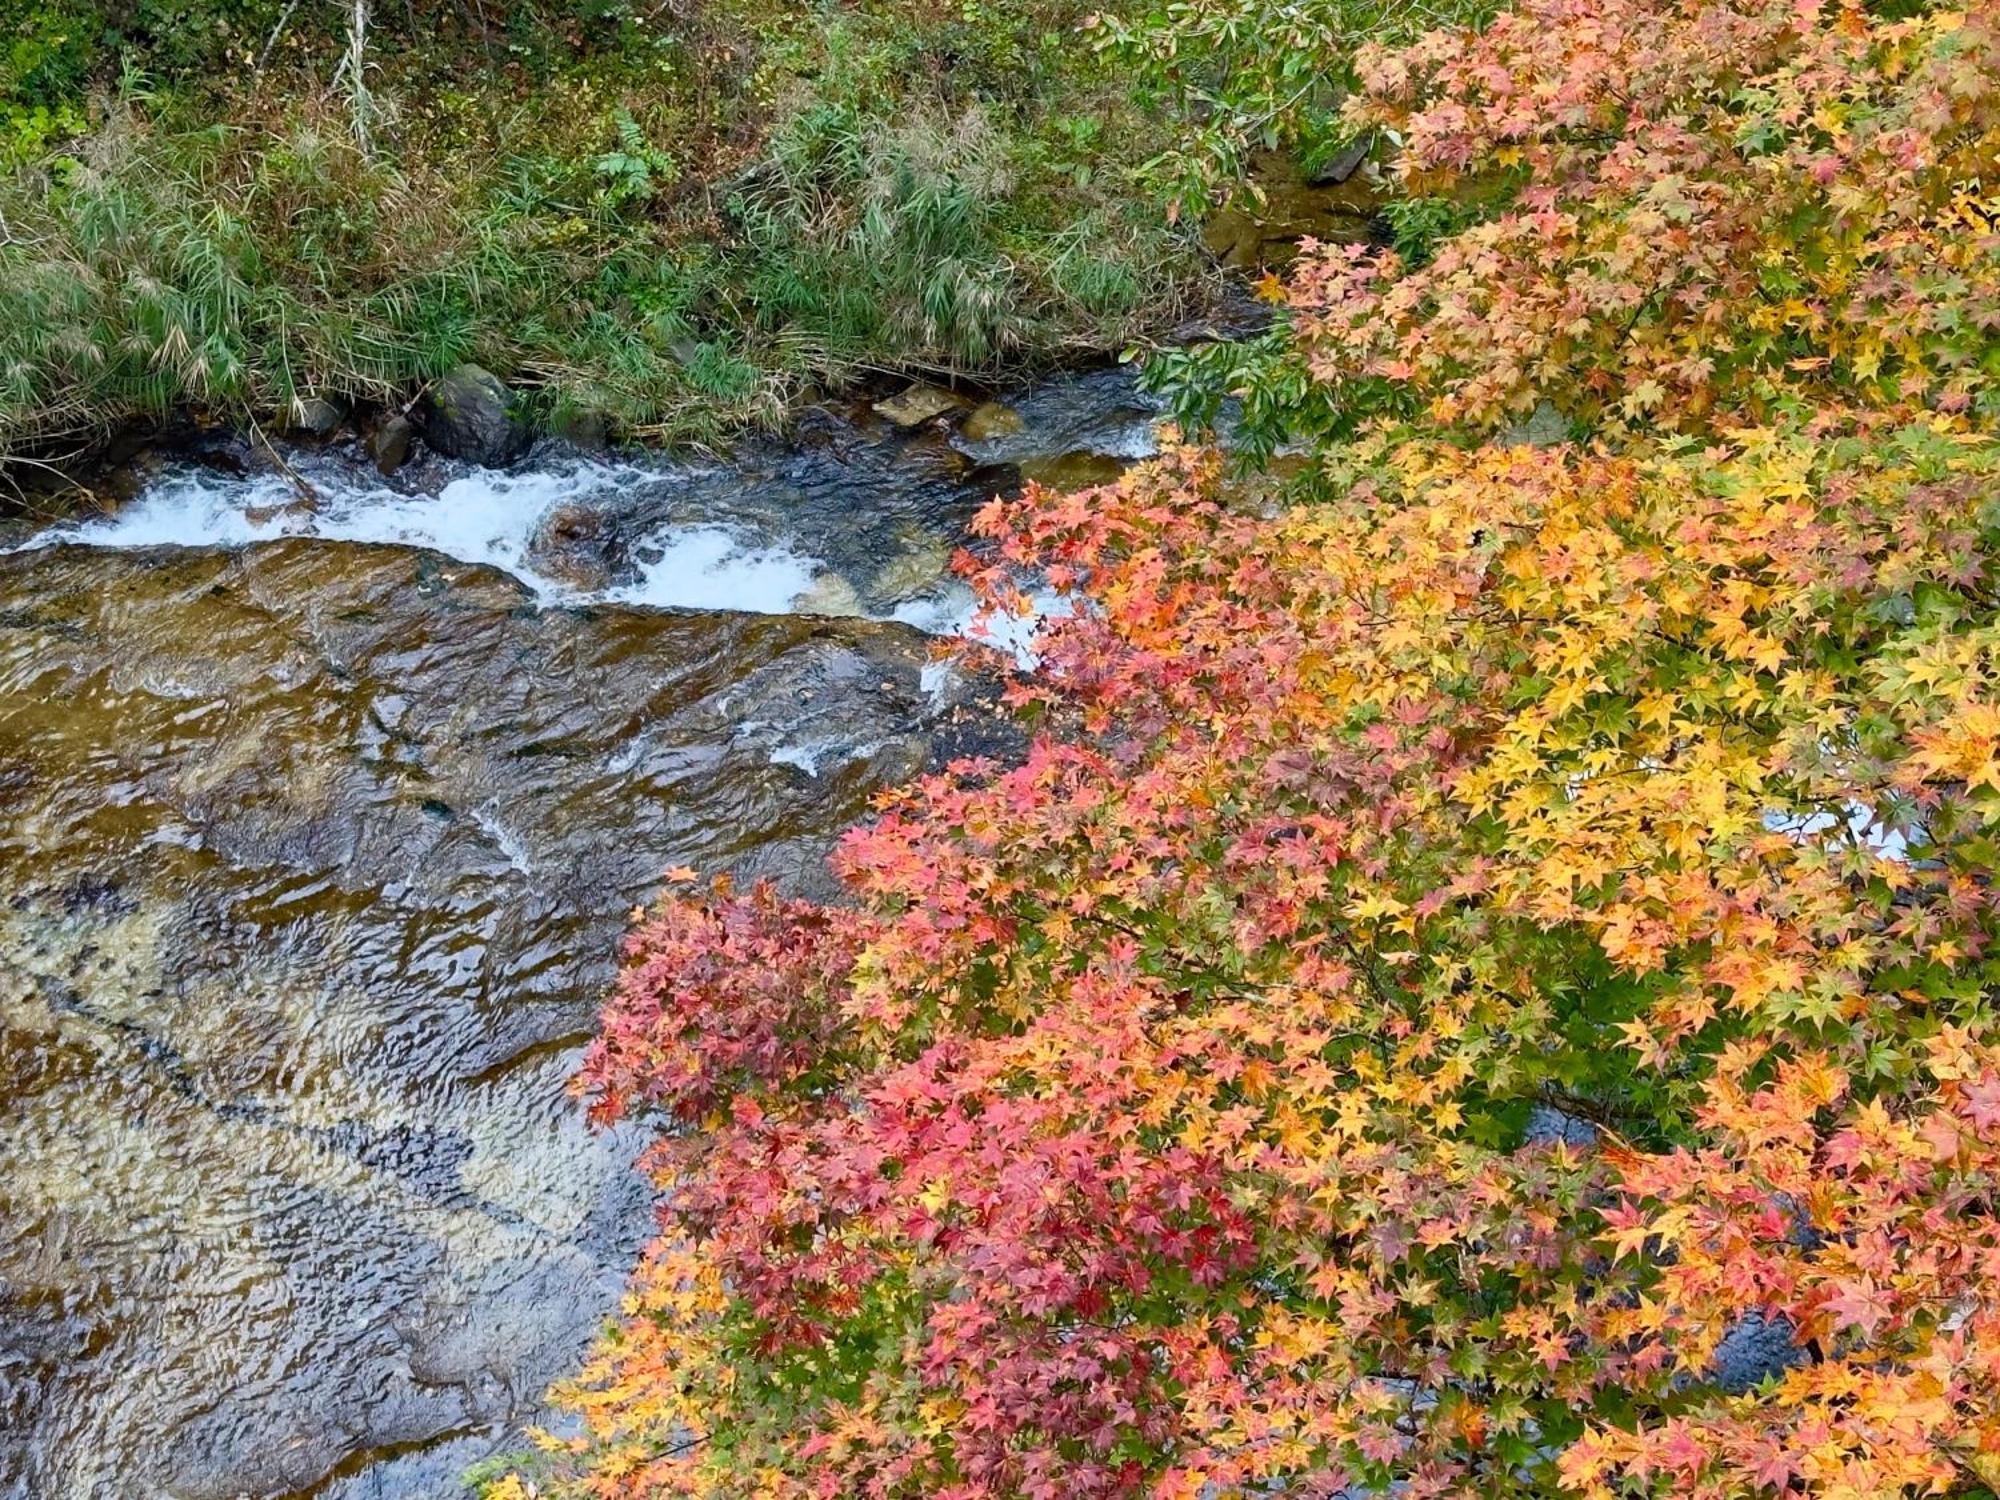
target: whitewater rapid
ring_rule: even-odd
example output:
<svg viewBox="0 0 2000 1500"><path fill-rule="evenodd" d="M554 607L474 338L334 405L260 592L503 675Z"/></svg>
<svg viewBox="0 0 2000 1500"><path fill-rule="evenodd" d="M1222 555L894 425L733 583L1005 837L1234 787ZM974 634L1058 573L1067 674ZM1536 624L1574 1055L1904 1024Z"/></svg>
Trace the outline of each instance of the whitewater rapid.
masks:
<svg viewBox="0 0 2000 1500"><path fill-rule="evenodd" d="M558 455L517 471L471 470L453 477L434 494L412 494L371 479L354 464L302 461L296 479L278 473L230 474L190 463L168 468L116 512L48 527L12 550L23 551L73 544L105 549L238 548L289 537L420 548L461 563L492 568L521 582L546 606L609 604L652 609L720 610L777 615L814 612L814 594L835 570L773 525L712 520L651 525L630 537L630 577L594 590L536 567L533 542L548 518L569 506L616 512L620 496L673 481L675 471L613 459ZM916 596L840 612L903 623L932 636L973 638L1028 663L1032 637L1042 620L1067 612L1069 601L1047 590L1031 591L1032 614L1011 618L980 618L971 591L955 578L944 576Z"/></svg>

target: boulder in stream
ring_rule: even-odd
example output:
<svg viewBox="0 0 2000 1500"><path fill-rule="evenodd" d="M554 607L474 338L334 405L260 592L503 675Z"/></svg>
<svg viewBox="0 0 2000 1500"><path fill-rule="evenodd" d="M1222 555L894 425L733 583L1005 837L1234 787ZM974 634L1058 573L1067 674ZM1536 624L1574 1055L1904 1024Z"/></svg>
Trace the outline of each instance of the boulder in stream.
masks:
<svg viewBox="0 0 2000 1500"><path fill-rule="evenodd" d="M465 364L455 367L431 386L419 408L419 420L425 443L443 456L460 458L489 467L503 467L523 456L533 439L530 429L516 417L513 394L496 375L477 365Z"/></svg>
<svg viewBox="0 0 2000 1500"><path fill-rule="evenodd" d="M339 429L346 419L347 413L343 406L331 400L316 396L302 396L294 399L290 412L290 424L293 430L299 433L322 438L330 436Z"/></svg>

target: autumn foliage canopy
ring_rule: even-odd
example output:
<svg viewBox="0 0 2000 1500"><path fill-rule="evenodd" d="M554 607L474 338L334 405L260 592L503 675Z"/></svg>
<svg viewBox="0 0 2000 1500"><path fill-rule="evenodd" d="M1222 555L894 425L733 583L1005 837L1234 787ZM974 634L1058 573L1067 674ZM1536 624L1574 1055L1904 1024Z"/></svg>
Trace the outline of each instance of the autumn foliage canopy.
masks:
<svg viewBox="0 0 2000 1500"><path fill-rule="evenodd" d="M1179 445L1111 487L990 507L973 576L1000 610L1025 567L1081 598L1010 693L1037 733L1018 765L965 764L890 798L837 856L855 904L823 910L759 891L669 895L638 929L585 1079L600 1116L655 1115L664 1222L615 1329L565 1396L584 1424L539 1483L578 1496L1060 1497L1988 1494L2000 1479L2000 239L2000 19L1988 11L1783 0L1530 0L1483 29L1361 54L1352 124L1393 133L1408 192L1480 191L1490 207L1426 258L1337 247L1310 253L1288 283L1290 412L1304 473L1241 476L1216 452Z"/></svg>

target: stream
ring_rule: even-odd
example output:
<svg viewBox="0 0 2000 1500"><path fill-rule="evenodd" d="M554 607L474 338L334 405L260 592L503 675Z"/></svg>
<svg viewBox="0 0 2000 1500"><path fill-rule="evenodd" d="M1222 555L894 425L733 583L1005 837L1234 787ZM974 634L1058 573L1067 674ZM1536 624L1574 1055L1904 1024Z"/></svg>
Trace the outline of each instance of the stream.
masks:
<svg viewBox="0 0 2000 1500"><path fill-rule="evenodd" d="M506 473L421 461L385 481L350 447L286 455L309 490L220 450L177 456L114 514L39 532L0 556L0 1358L0 1496L8 1500L443 1500L478 1460L515 1449L616 1299L652 1215L633 1132L591 1133L566 1091L631 913L670 865L772 877L797 892L828 894L823 854L877 790L977 744L991 724L931 648L970 617L946 564L976 506L1036 475L1057 483L1099 480L1149 448L1154 411L1123 372L1109 369L1027 390L975 438L957 417L905 432L864 409L816 414L789 445L752 444L728 464L590 456L546 446Z"/></svg>

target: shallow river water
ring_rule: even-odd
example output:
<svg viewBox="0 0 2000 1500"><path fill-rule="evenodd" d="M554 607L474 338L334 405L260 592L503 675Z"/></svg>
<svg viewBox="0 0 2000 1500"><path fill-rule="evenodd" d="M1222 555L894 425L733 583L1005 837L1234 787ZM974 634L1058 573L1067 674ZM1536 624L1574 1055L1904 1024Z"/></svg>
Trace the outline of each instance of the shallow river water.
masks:
<svg viewBox="0 0 2000 1500"><path fill-rule="evenodd" d="M670 864L765 875L822 892L824 849L871 795L979 733L929 657L930 638L961 627L967 603L941 572L974 507L1028 472L1095 478L1146 448L1152 413L1115 371L1028 392L1004 431L975 443L945 424L911 433L840 417L727 465L627 462L545 451L506 475L420 466L388 483L344 451L292 456L314 504L288 479L189 461L168 466L118 515L44 533L0 558L0 1317L0 1498L31 1500L452 1497L467 1466L512 1446L610 1306L651 1217L630 1134L592 1135L564 1092L630 912Z"/></svg>

